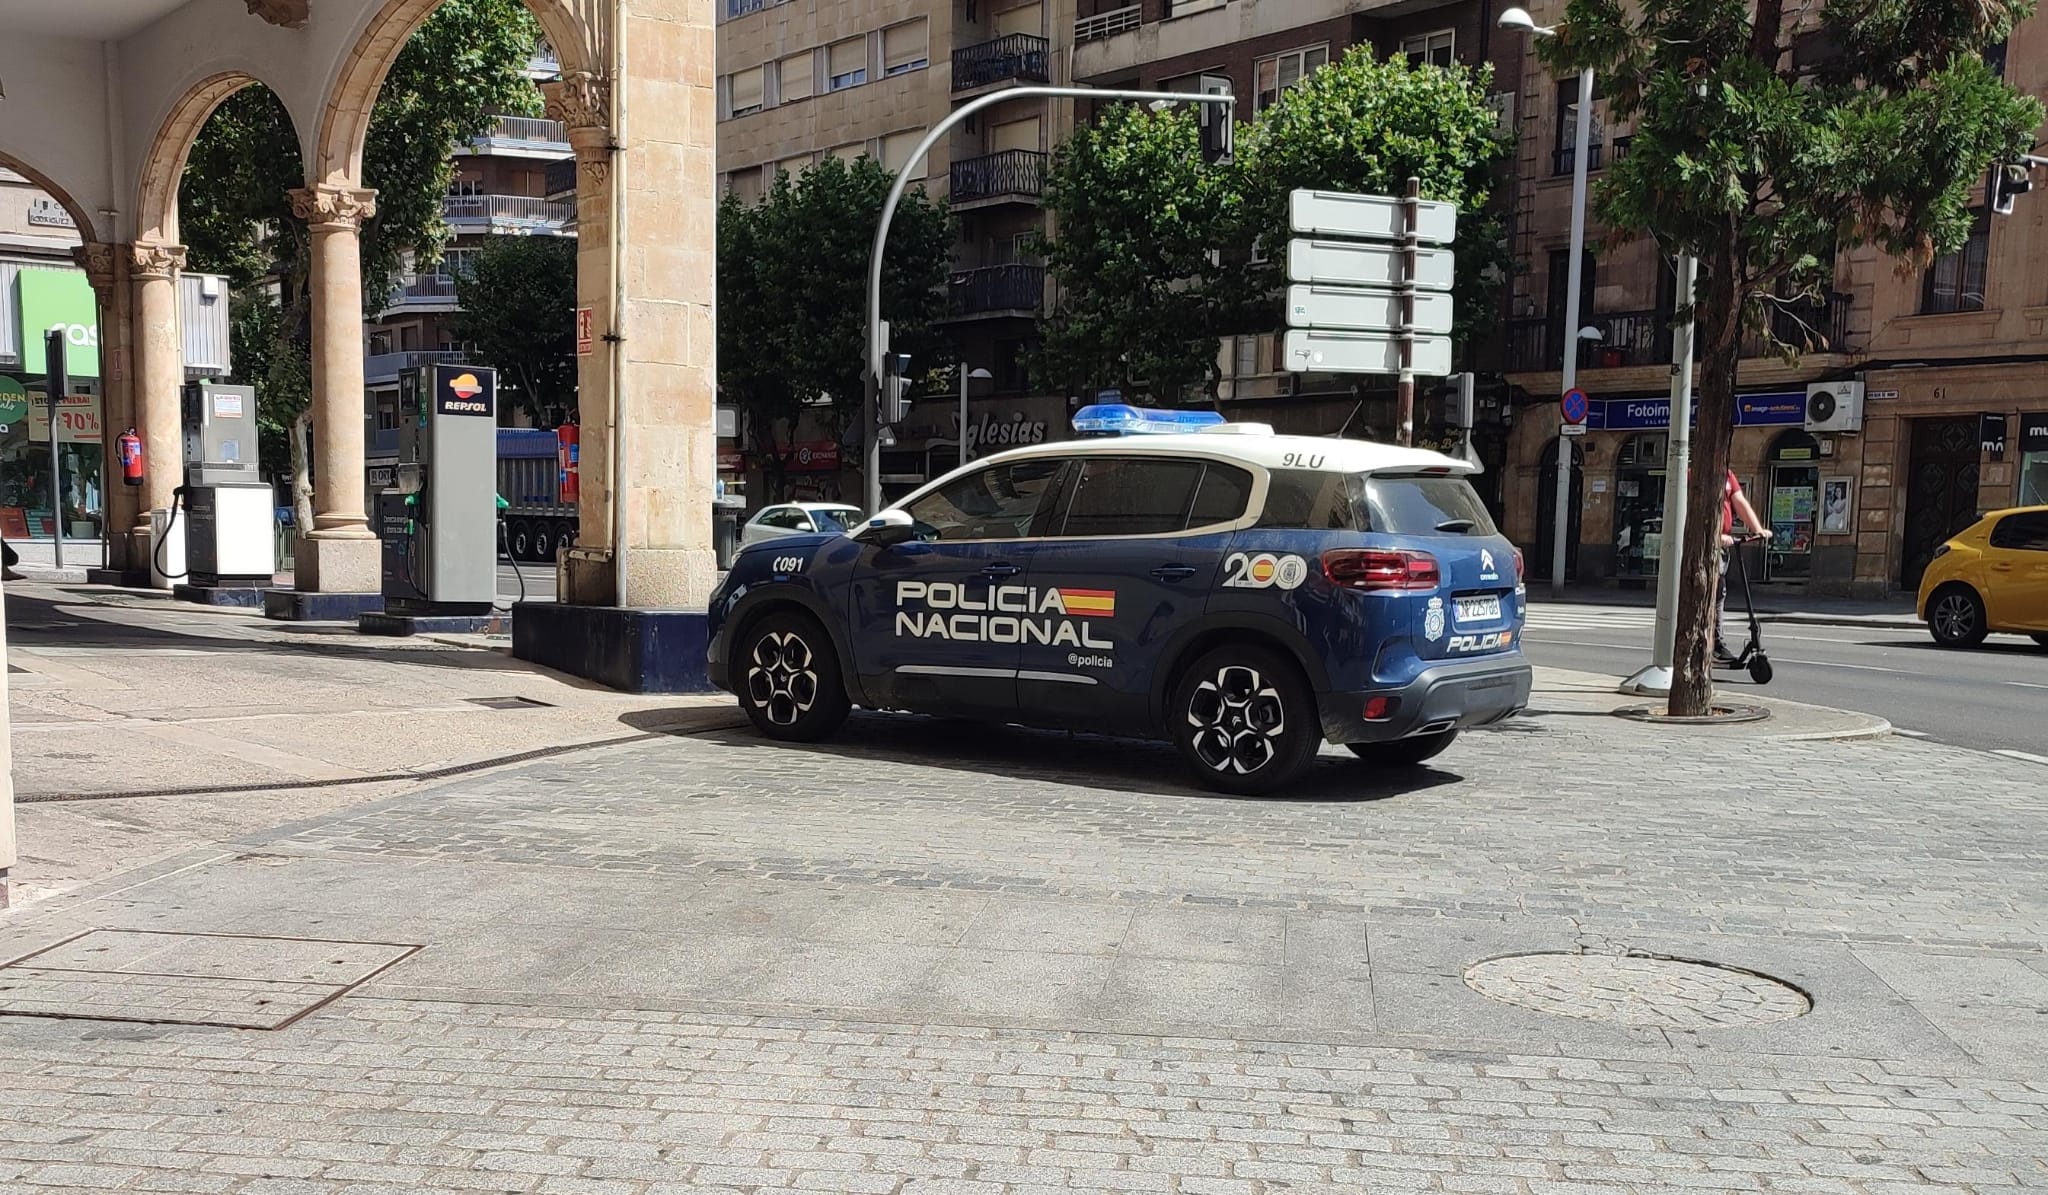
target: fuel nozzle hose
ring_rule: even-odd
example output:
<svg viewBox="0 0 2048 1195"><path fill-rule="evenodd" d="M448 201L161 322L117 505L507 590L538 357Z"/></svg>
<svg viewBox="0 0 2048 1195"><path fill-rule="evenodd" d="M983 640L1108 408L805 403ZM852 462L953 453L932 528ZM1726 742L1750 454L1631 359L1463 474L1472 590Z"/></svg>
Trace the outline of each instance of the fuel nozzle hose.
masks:
<svg viewBox="0 0 2048 1195"><path fill-rule="evenodd" d="M158 541L153 551L153 561L158 575L164 576L167 581L189 577L189 568L176 574L168 573L164 557L165 551L172 532L177 523L179 510L186 500L189 486L177 486L172 492L172 500L163 535Z"/></svg>

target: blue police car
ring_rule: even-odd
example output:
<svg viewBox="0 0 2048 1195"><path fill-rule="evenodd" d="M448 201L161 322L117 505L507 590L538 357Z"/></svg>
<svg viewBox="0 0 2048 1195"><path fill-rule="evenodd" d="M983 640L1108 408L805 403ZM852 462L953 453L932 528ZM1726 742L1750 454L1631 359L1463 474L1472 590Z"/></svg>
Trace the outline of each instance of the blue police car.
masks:
<svg viewBox="0 0 2048 1195"><path fill-rule="evenodd" d="M1524 598L1521 554L1499 534L1464 476L1474 466L1431 452L1354 440L1285 436L1204 413L1093 406L1074 419L1083 439L1010 450L970 463L843 533L788 536L745 548L711 599L710 677L734 694L762 734L804 742L833 734L853 706L1169 738L1208 786L1234 793L1271 793L1300 775L1326 740L1382 765L1412 765L1442 752L1462 729L1506 719L1527 704L1531 671L1518 646Z"/></svg>

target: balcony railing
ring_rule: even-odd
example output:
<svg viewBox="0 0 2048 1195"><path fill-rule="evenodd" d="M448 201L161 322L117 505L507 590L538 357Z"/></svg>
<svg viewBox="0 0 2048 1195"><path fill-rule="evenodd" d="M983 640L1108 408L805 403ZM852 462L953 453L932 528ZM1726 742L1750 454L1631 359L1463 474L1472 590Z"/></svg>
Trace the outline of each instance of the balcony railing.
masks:
<svg viewBox="0 0 2048 1195"><path fill-rule="evenodd" d="M573 156L548 163L544 172L544 187L550 197L572 193L576 190L577 174L577 163Z"/></svg>
<svg viewBox="0 0 2048 1195"><path fill-rule="evenodd" d="M549 119L507 115L497 117L490 128L478 137L478 141L516 141L556 147L567 145L566 127L562 122Z"/></svg>
<svg viewBox="0 0 2048 1195"><path fill-rule="evenodd" d="M1142 23L1142 5L1130 4L1125 7L1076 19L1074 27L1074 41L1076 45L1108 38L1117 34L1139 28Z"/></svg>
<svg viewBox="0 0 2048 1195"><path fill-rule="evenodd" d="M574 204L526 196L492 195L444 196L442 209L444 218L449 221L478 221L560 227L574 218Z"/></svg>
<svg viewBox="0 0 2048 1195"><path fill-rule="evenodd" d="M951 165L950 198L954 203L1002 196L1039 196L1043 190L1048 155L1042 152L1023 150L1008 150L956 161Z"/></svg>
<svg viewBox="0 0 2048 1195"><path fill-rule="evenodd" d="M1773 305L1768 316L1771 333L1780 342L1805 352L1843 353L1849 351L1847 345L1851 295L1832 292L1817 300L1785 305ZM1743 357L1760 357L1773 355L1759 333L1748 333L1743 340Z"/></svg>
<svg viewBox="0 0 2048 1195"><path fill-rule="evenodd" d="M466 354L453 350L414 350L368 355L365 360L365 383L374 384L394 381L402 371L424 365L440 363L452 363L464 360Z"/></svg>
<svg viewBox="0 0 2048 1195"><path fill-rule="evenodd" d="M455 280L452 276L441 274L418 274L403 276L391 295L393 303L409 298L415 300L452 298L456 295Z"/></svg>
<svg viewBox="0 0 2048 1195"><path fill-rule="evenodd" d="M951 276L949 286L949 310L952 315L959 316L1011 311L1036 311L1043 305L1045 270L1041 265L1007 264L956 272Z"/></svg>
<svg viewBox="0 0 2048 1195"><path fill-rule="evenodd" d="M1046 38L1025 34L1011 34L955 50L952 57L952 87L955 92L1009 80L1049 82L1049 42Z"/></svg>
<svg viewBox="0 0 2048 1195"><path fill-rule="evenodd" d="M1602 334L1600 341L1580 341L1579 369L1628 367L1669 363L1672 344L1669 312L1651 311L1611 312L1582 316L1582 325L1597 328ZM1510 321L1508 350L1510 371L1558 370L1562 365L1561 340L1563 331L1561 319L1553 315Z"/></svg>

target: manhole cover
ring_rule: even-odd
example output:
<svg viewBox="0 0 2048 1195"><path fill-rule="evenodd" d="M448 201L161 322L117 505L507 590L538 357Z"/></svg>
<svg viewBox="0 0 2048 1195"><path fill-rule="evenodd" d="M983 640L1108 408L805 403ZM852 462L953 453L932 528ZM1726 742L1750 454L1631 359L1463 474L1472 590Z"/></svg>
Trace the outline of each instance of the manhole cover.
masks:
<svg viewBox="0 0 2048 1195"><path fill-rule="evenodd" d="M1497 958L1477 964L1466 971L1466 984L1488 998L1550 1014L1635 1026L1691 1030L1772 1023L1796 1018L1811 1010L1811 1000L1796 987L1756 973L1708 963L1638 955L1597 955L1546 953Z"/></svg>
<svg viewBox="0 0 2048 1195"><path fill-rule="evenodd" d="M518 696L498 696L496 697L468 698L462 700L470 703L493 709L552 708L549 703L530 698Z"/></svg>

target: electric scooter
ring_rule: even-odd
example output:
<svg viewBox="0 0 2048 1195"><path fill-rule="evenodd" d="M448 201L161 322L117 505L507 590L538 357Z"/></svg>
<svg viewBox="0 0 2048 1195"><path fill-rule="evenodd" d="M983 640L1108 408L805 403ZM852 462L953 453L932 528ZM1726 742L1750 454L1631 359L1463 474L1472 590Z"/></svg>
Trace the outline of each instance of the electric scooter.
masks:
<svg viewBox="0 0 2048 1195"><path fill-rule="evenodd" d="M1761 642L1760 626L1745 563L1745 555L1740 549L1747 544L1761 541L1763 537L1752 534L1737 537L1730 549L1742 587L1748 623L1748 640L1737 654L1733 664L1715 664L1716 669L1741 671L1746 670L1755 683L1760 685L1769 684L1773 675L1773 669ZM1718 637L1719 626L1715 628Z"/></svg>

